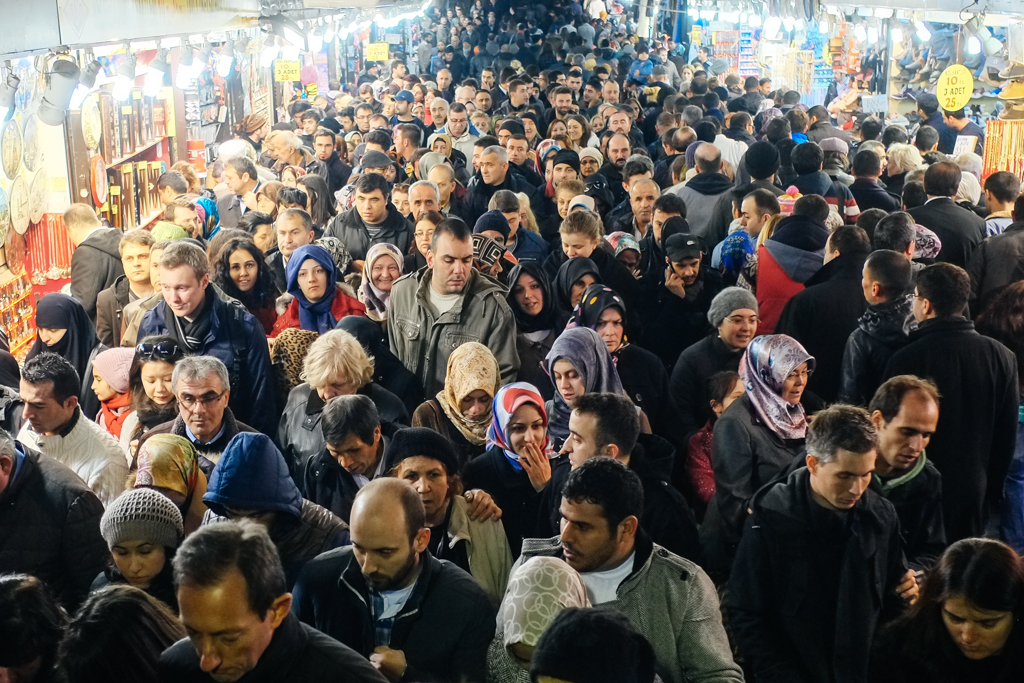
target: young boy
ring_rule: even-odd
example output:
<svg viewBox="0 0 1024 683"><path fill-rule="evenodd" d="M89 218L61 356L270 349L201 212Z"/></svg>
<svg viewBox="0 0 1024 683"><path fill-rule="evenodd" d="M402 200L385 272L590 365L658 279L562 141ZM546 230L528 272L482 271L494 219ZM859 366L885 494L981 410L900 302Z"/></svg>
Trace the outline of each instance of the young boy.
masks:
<svg viewBox="0 0 1024 683"><path fill-rule="evenodd" d="M1020 180L1012 172L1000 171L991 175L986 179L984 187L987 208L989 212L985 222L986 228L986 237L1002 233L1013 221L1011 214L1015 201L1020 193Z"/></svg>

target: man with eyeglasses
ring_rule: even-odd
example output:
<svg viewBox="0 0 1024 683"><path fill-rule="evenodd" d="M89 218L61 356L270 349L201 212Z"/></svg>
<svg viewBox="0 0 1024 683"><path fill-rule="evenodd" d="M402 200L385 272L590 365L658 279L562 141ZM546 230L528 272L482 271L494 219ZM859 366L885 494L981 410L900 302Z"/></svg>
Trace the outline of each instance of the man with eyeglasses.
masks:
<svg viewBox="0 0 1024 683"><path fill-rule="evenodd" d="M198 356L209 356L219 361L226 369L222 384L224 406L229 403L237 418L252 423L269 436L275 433L278 415L276 390L265 333L261 324L241 304L224 300L210 286L209 263L206 253L197 245L178 240L170 244L161 256L158 266L160 284L163 300L143 317L137 338L153 335L171 335L188 353ZM215 440L203 437L203 443Z"/></svg>
<svg viewBox="0 0 1024 683"><path fill-rule="evenodd" d="M238 421L228 405L231 393L227 369L221 361L210 356L187 356L176 363L172 378L172 388L178 403L179 415L173 420L157 426L146 434L169 433L186 438L204 455L215 462L233 437L239 433L258 431L248 425ZM162 352L159 348L143 349L141 344L138 353L146 351L157 356Z"/></svg>

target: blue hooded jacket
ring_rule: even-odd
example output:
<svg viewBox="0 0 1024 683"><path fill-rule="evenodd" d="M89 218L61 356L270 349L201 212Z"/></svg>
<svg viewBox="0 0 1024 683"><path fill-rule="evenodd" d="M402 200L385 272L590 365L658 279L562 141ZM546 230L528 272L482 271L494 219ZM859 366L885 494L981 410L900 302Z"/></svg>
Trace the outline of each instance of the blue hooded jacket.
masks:
<svg viewBox="0 0 1024 683"><path fill-rule="evenodd" d="M344 522L325 508L303 499L291 476L285 458L267 435L247 432L238 434L229 441L209 480L207 491L203 499L209 509L203 523L211 523L226 518L226 507L241 510L279 513L271 527L270 535L279 552L290 586L307 560L323 552L349 543L348 529Z"/></svg>

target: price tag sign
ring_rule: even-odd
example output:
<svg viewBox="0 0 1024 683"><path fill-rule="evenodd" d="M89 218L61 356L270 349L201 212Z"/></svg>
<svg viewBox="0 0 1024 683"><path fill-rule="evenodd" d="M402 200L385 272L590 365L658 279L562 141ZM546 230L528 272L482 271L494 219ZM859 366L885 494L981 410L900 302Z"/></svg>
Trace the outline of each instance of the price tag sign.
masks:
<svg viewBox="0 0 1024 683"><path fill-rule="evenodd" d="M389 57L389 44L386 42L380 42L376 43L370 43L366 45L365 56L366 60L371 61L386 61Z"/></svg>
<svg viewBox="0 0 1024 683"><path fill-rule="evenodd" d="M301 66L299 61L279 60L274 61L274 80L278 82L292 82L300 80L300 76Z"/></svg>
<svg viewBox="0 0 1024 683"><path fill-rule="evenodd" d="M888 99L883 93L882 95L872 96L862 96L861 101L862 111L868 113L883 113L887 112L888 106Z"/></svg>
<svg viewBox="0 0 1024 683"><path fill-rule="evenodd" d="M960 63L950 66L943 71L936 85L936 94L940 107L948 111L954 111L962 109L969 103L974 87L973 77L969 69Z"/></svg>

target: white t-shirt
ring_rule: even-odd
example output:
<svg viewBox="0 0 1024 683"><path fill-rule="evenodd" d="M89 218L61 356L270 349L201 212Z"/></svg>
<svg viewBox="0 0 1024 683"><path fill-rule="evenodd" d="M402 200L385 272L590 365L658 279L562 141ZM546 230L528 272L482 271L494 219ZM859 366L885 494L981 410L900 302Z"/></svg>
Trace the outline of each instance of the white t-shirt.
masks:
<svg viewBox="0 0 1024 683"><path fill-rule="evenodd" d="M434 290L432 286L428 286L428 294L430 302L437 310L440 316L444 314L454 307L462 295L461 293L446 295L439 294Z"/></svg>
<svg viewBox="0 0 1024 683"><path fill-rule="evenodd" d="M635 550L622 564L617 567L603 571L581 573L581 577L586 587L591 602L594 606L615 600L617 596L617 588L621 583L632 571L635 558Z"/></svg>

